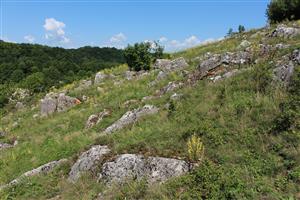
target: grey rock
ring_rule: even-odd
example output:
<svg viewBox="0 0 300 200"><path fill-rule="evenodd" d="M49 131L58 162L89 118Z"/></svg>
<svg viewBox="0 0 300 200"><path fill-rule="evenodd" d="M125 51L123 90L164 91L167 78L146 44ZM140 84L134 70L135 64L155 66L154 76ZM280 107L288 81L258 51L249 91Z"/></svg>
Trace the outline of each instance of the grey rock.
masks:
<svg viewBox="0 0 300 200"><path fill-rule="evenodd" d="M102 72L98 72L98 74L97 72L95 76L94 83L96 85L101 83L109 76L107 75Z"/></svg>
<svg viewBox="0 0 300 200"><path fill-rule="evenodd" d="M158 91L156 91L156 95L161 96L171 91L175 91L174 90L182 87L183 85L183 83L179 82L180 83L173 82L169 82L169 83Z"/></svg>
<svg viewBox="0 0 300 200"><path fill-rule="evenodd" d="M0 141L0 150L7 149L7 148L11 148L15 145L13 145L6 143L1 143Z"/></svg>
<svg viewBox="0 0 300 200"><path fill-rule="evenodd" d="M45 98L41 100L41 115L43 116L47 116L55 112L57 108L57 99L58 95L55 93L49 93L44 97Z"/></svg>
<svg viewBox="0 0 300 200"><path fill-rule="evenodd" d="M68 96L63 93L58 94L56 93L48 93L45 97L45 98L41 100L41 115L43 116L47 116L55 112L61 112L66 110L82 102L76 98L75 98Z"/></svg>
<svg viewBox="0 0 300 200"><path fill-rule="evenodd" d="M132 80L134 78L135 74L135 72L133 71L126 71L124 75L125 77L125 79L130 80Z"/></svg>
<svg viewBox="0 0 300 200"><path fill-rule="evenodd" d="M273 78L274 78L275 81L283 82L282 83L287 86L290 81L294 71L294 65L290 60L290 62L285 64L281 64L277 65L277 67L273 70L274 74Z"/></svg>
<svg viewBox="0 0 300 200"><path fill-rule="evenodd" d="M39 116L39 114L34 114L33 117L35 119L37 119Z"/></svg>
<svg viewBox="0 0 300 200"><path fill-rule="evenodd" d="M54 161L50 162L39 167L30 171L26 172L19 177L13 180L9 183L5 185L1 186L0 185L0 190L4 188L16 185L20 183L24 178L29 177L35 176L37 175L46 174L52 171L54 168L59 166L67 161L67 159L60 159L62 160Z"/></svg>
<svg viewBox="0 0 300 200"><path fill-rule="evenodd" d="M271 33L271 37L280 37L289 38L294 37L300 34L300 29L298 28L293 27L289 27L283 24L279 24L281 25L278 25L276 29Z"/></svg>
<svg viewBox="0 0 300 200"><path fill-rule="evenodd" d="M15 107L17 110L21 110L21 109L25 108L24 104L21 102L17 102L15 106Z"/></svg>
<svg viewBox="0 0 300 200"><path fill-rule="evenodd" d="M130 99L132 100L127 100L126 103L125 101L123 105L126 107L129 107L130 105L138 103L139 101L135 99Z"/></svg>
<svg viewBox="0 0 300 200"><path fill-rule="evenodd" d="M289 44L285 44L279 43L275 45L275 48L278 49L285 49L290 47L290 45Z"/></svg>
<svg viewBox="0 0 300 200"><path fill-rule="evenodd" d="M14 102L21 101L30 96L30 91L28 89L18 88L14 91L14 92L9 99L10 102Z"/></svg>
<svg viewBox="0 0 300 200"><path fill-rule="evenodd" d="M208 54L205 56L208 57L208 58L201 62L198 67L200 75L200 79L208 75L210 71L213 71L223 65L226 66L231 65L235 65L248 64L252 62L252 56L250 52L246 51L239 51L234 53L228 52L227 52L223 54L216 54L212 55Z"/></svg>
<svg viewBox="0 0 300 200"><path fill-rule="evenodd" d="M129 179L140 180L144 178L150 183L163 182L167 180L172 177L177 177L186 173L190 170L189 164L182 160L173 159L169 158L155 157L149 157L147 158L141 155L129 154L124 154L119 156L113 161L104 163L102 167L102 171L100 175L99 179L104 181L109 184L114 183L122 183Z"/></svg>
<svg viewBox="0 0 300 200"><path fill-rule="evenodd" d="M167 73L163 71L159 71L158 75L157 76L156 80L159 81L167 77L168 74Z"/></svg>
<svg viewBox="0 0 300 200"><path fill-rule="evenodd" d="M251 42L247 41L248 40L243 40L238 47L239 48L246 48L250 46L251 46Z"/></svg>
<svg viewBox="0 0 300 200"><path fill-rule="evenodd" d="M90 80L82 80L81 82L80 80L79 86L76 88L74 89L78 91L86 89L90 87L91 85L92 87L92 81Z"/></svg>
<svg viewBox="0 0 300 200"><path fill-rule="evenodd" d="M299 65L300 65L300 50L298 49L297 49L293 51L291 58L292 61Z"/></svg>
<svg viewBox="0 0 300 200"><path fill-rule="evenodd" d="M79 103L81 102L76 98L65 95L64 93L60 93L57 100L57 112L61 112L66 110L78 104Z"/></svg>
<svg viewBox="0 0 300 200"><path fill-rule="evenodd" d="M81 177L82 173L87 172L95 172L95 171L97 167L102 161L105 155L108 155L106 154L110 153L110 149L106 146L105 146L95 145L97 146L92 146L89 150L81 154L80 156L74 164L71 169L68 179L71 182L75 182Z"/></svg>
<svg viewBox="0 0 300 200"><path fill-rule="evenodd" d="M175 101L181 99L183 95L182 94L174 93L174 94L170 96L170 99Z"/></svg>
<svg viewBox="0 0 300 200"><path fill-rule="evenodd" d="M154 65L155 70L156 69L160 69L164 71L170 71L179 70L184 68L188 66L188 65L184 58L182 57L172 60L162 59L157 59Z"/></svg>
<svg viewBox="0 0 300 200"><path fill-rule="evenodd" d="M152 105L145 105L145 106L141 108L135 109L131 111L126 112L121 118L111 125L104 130L105 135L106 134L110 134L114 132L123 128L124 127L137 121L142 117L147 115L151 115L156 113L160 110L158 108Z"/></svg>
<svg viewBox="0 0 300 200"><path fill-rule="evenodd" d="M103 118L110 115L110 112L107 110L105 110L97 114L94 114L90 116L89 117L86 123L85 128L87 129L91 128L102 121Z"/></svg>

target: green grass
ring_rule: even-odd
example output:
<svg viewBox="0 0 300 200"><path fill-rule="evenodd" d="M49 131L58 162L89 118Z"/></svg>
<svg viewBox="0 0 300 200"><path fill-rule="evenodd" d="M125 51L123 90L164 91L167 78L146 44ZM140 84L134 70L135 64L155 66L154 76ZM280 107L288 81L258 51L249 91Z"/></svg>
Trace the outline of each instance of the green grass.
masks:
<svg viewBox="0 0 300 200"><path fill-rule="evenodd" d="M50 161L65 158L71 158L69 162L45 176L39 176L24 180L21 184L0 192L0 199L46 199L59 195L63 199L94 199L101 191L106 199L255 199L296 199L299 195L300 169L299 143L300 139L299 124L299 111L297 105L297 96L269 82L265 84L260 83L258 78L260 71L270 73L274 66L269 64L270 60L275 61L287 53L300 47L298 38L286 40L268 38L267 43L274 44L281 42L291 44L290 48L277 51L272 58L268 57L261 60L258 66L269 66L260 70L252 66L239 66L249 68L242 73L229 79L215 83L205 80L201 81L194 87L186 87L176 91L184 95L180 101L172 101L172 110L163 107L169 101L170 92L159 99L154 99L144 103L139 102L126 108L124 102L131 99L141 100L145 96L151 95L170 81L184 79L179 73L173 73L153 87L148 87L148 83L155 79L157 72L152 71L150 75L140 80L125 81L118 87L109 79L100 86L104 91L99 92L96 85L85 91L74 91L75 84L65 86L71 96L80 97L85 94L90 100L63 113L57 113L47 118L35 120L32 116L39 111L38 107L8 114L1 119L1 126L9 129L9 136L2 141L17 138L20 144L14 148L0 152L0 184L6 183L25 172ZM139 153L148 156L159 156L188 159L186 141L194 134L200 136L205 146L205 160L189 174L171 180L161 186L155 185L149 186L144 182L131 181L121 186L106 187L102 183L98 183L93 175L87 174L75 184L71 184L66 181L72 163L80 153L94 144L108 145L112 150L112 156L123 153ZM157 115L147 116L136 123L109 135L102 135L101 131L119 118L127 111L146 104L157 105L161 109ZM187 60L202 55L209 51L217 53L235 50L242 40L256 32L252 31L223 41L198 47L171 55L175 57L184 56ZM89 130L84 129L87 117L102 110L107 109L112 111L111 116L105 118L101 123ZM126 70L127 66L120 66L105 72L120 75ZM284 124L285 120L292 120L292 125L286 129L276 131ZM20 118L18 127L12 128L12 123ZM250 39L253 44L258 44L261 38ZM197 63L191 63L189 70L193 70ZM258 86L265 87L263 91L258 91Z"/></svg>

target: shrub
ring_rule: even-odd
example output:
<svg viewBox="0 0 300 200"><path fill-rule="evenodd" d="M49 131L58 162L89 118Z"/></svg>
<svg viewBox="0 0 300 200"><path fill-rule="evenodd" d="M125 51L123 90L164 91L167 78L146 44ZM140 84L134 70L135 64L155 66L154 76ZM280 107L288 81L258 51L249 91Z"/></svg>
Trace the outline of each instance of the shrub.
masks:
<svg viewBox="0 0 300 200"><path fill-rule="evenodd" d="M125 49L124 54L127 63L130 69L136 71L145 70L149 70L150 68L151 63L157 59L162 57L163 55L163 47L158 44L158 42L151 43L149 42L143 42L141 43L136 43L132 46L130 45Z"/></svg>
<svg viewBox="0 0 300 200"><path fill-rule="evenodd" d="M300 19L300 0L272 0L268 6L266 13L269 20L272 23L280 22L286 20L295 20Z"/></svg>
<svg viewBox="0 0 300 200"><path fill-rule="evenodd" d="M187 143L189 159L193 161L201 161L203 159L204 153L204 146L200 138L194 134L188 141Z"/></svg>
<svg viewBox="0 0 300 200"><path fill-rule="evenodd" d="M243 25L239 25L238 29L239 33L241 33L245 32L245 27Z"/></svg>

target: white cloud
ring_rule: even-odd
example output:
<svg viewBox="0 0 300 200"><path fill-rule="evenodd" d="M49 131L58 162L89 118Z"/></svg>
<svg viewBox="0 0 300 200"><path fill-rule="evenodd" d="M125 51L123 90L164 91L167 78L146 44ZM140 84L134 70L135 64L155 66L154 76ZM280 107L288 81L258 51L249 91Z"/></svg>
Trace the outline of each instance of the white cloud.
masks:
<svg viewBox="0 0 300 200"><path fill-rule="evenodd" d="M163 36L161 38L160 36L159 42L163 43L168 41L168 38L167 38Z"/></svg>
<svg viewBox="0 0 300 200"><path fill-rule="evenodd" d="M199 45L201 42L199 38L193 35L187 38L182 41L174 40L169 41L165 46L166 50L171 51L175 51L184 49Z"/></svg>
<svg viewBox="0 0 300 200"><path fill-rule="evenodd" d="M30 43L32 43L36 40L35 39L32 35L26 35L25 37L24 35L24 40Z"/></svg>
<svg viewBox="0 0 300 200"><path fill-rule="evenodd" d="M45 19L45 23L43 26L46 32L45 37L48 40L55 41L53 42L69 43L70 41L70 40L65 34L64 28L67 26L62 22L55 20L57 19L51 18L47 18Z"/></svg>
<svg viewBox="0 0 300 200"><path fill-rule="evenodd" d="M127 40L127 37L122 33L118 33L120 34L117 34L111 37L110 40L111 43L119 43L123 42Z"/></svg>

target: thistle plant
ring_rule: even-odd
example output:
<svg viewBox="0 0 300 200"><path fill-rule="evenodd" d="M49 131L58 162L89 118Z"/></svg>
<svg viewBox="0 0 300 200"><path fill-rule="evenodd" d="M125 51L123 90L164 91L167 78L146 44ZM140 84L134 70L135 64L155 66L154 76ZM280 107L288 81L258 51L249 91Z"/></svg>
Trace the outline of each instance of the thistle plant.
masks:
<svg viewBox="0 0 300 200"><path fill-rule="evenodd" d="M195 162L198 162L202 160L204 155L204 146L201 140L201 138L194 134L194 135L190 137L187 143L188 151L188 153L189 159Z"/></svg>

